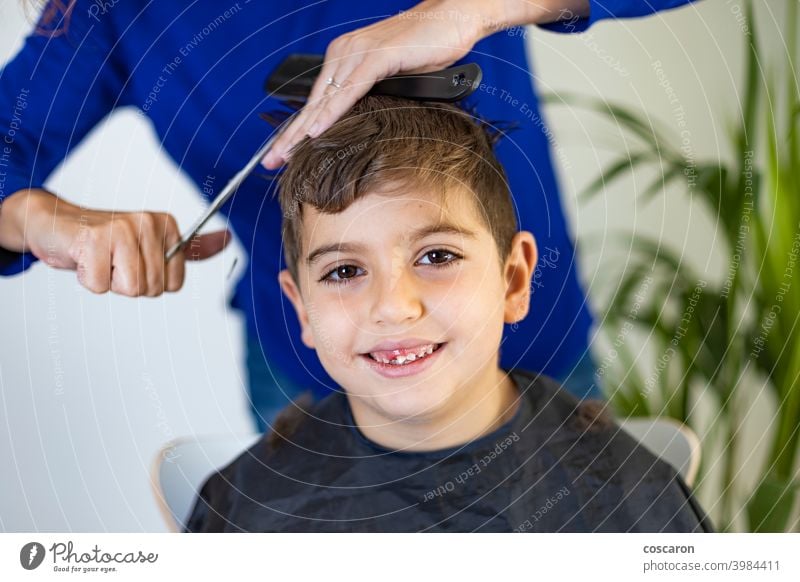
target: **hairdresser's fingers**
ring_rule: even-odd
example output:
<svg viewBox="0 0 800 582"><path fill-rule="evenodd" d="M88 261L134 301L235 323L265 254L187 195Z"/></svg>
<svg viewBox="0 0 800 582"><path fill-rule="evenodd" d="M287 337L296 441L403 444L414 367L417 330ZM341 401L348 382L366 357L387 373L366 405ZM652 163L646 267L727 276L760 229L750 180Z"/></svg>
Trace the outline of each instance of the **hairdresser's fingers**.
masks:
<svg viewBox="0 0 800 582"><path fill-rule="evenodd" d="M344 110L348 109L360 98L367 94L377 81L390 76L396 73L396 69L392 68L388 61L368 52L360 52L336 57L338 64L335 71L336 85L326 85L321 94L321 98L316 101L303 121L302 136L308 135L313 138L318 136L322 130L318 125L319 116L331 100L343 97L347 98L347 92L352 92L354 80L353 74L367 61L373 65L372 80L361 81L355 77L355 82L360 82L365 85L347 99L353 103ZM373 49L374 53L385 49Z"/></svg>
<svg viewBox="0 0 800 582"><path fill-rule="evenodd" d="M336 39L327 46L324 59L324 63L319 75L315 80L308 98L307 104L314 106L323 98L325 93L332 85L328 83L329 79L339 82L342 78L341 73L338 69L342 66L343 57L347 57L338 46Z"/></svg>
<svg viewBox="0 0 800 582"><path fill-rule="evenodd" d="M268 153L262 161L262 165L269 169L277 169L288 157L288 152L294 144L299 143L306 134L299 134L307 124L308 117L313 113L314 107L310 105L306 105L302 111L279 136Z"/></svg>
<svg viewBox="0 0 800 582"><path fill-rule="evenodd" d="M397 74L393 69L386 69L388 62L378 57L369 56L344 74L348 75L340 83L340 88L328 91L304 120L304 126L299 128L287 139L288 143L287 148L283 153L283 159L287 160L292 147L307 135L313 138L318 136L330 127L354 106L356 102L370 92L376 83L381 80ZM403 74L425 73L441 69L443 65L437 64L403 70Z"/></svg>
<svg viewBox="0 0 800 582"><path fill-rule="evenodd" d="M224 249L228 244L233 236L227 229L206 234L198 235L191 239L184 248L185 259L194 261L199 260L203 260L215 255Z"/></svg>
<svg viewBox="0 0 800 582"><path fill-rule="evenodd" d="M182 288L185 278L185 266L186 258L183 252L176 252L166 265L166 286L165 290L168 292L177 292Z"/></svg>
<svg viewBox="0 0 800 582"><path fill-rule="evenodd" d="M182 253L165 268L164 252L181 238L176 220L170 214L155 212L127 213L79 208L48 193L42 200L41 215L31 224L34 231L34 246L42 257L52 248L54 259L47 262L54 267L76 270L78 282L93 293L105 293L110 290L127 296L160 295L164 290L177 291L183 283L185 258ZM202 240L198 250L198 258L205 258L224 248L225 236L212 235L209 240ZM63 207L58 212L50 206L51 199Z"/></svg>
<svg viewBox="0 0 800 582"><path fill-rule="evenodd" d="M321 111L325 110L327 103L333 98L343 93L352 93L353 84L350 78L351 72L359 66L361 55L357 57L350 57L343 60L336 68L330 67L328 71L335 71L336 85L327 83L327 78L322 81L318 77L316 84L322 83L322 88L317 93L319 97L308 101L301 114L297 116L277 140L262 163L267 169L275 169L288 159L292 148L308 135L315 137L321 132L316 130L315 121ZM349 106L345 106L344 112L361 97L368 92L374 83L361 87L362 91L348 98Z"/></svg>
<svg viewBox="0 0 800 582"><path fill-rule="evenodd" d="M338 38L328 45L321 70L317 76L303 108L297 113L284 130L278 137L270 150L262 160L262 165L269 170L277 169L286 160L288 150L295 144L302 140L305 135L297 135L301 130L306 127L308 118L312 116L320 101L326 97L326 92L336 87L328 83L329 78L338 83L337 79L342 79L341 74L336 70L341 66L342 55L341 42Z"/></svg>
<svg viewBox="0 0 800 582"><path fill-rule="evenodd" d="M142 212L130 215L137 231L140 254L145 265L145 289L144 294L149 297L155 297L160 295L164 292L165 282L164 239L163 233L164 231L165 215L161 213Z"/></svg>
<svg viewBox="0 0 800 582"><path fill-rule="evenodd" d="M111 251L108 237L100 237L86 229L81 234L81 239L75 242L68 252L74 261L78 282L89 291L98 294L106 293L111 288L112 272Z"/></svg>
<svg viewBox="0 0 800 582"><path fill-rule="evenodd" d="M185 263L186 259L183 252L176 252L166 264L165 278L165 290L168 292L177 292L182 288L185 277ZM165 214L164 237L164 245L160 252L163 261L166 249L172 248L174 244L181 240L181 236L178 225L173 216L169 214Z"/></svg>
<svg viewBox="0 0 800 582"><path fill-rule="evenodd" d="M312 94L303 110L277 141L271 152L274 159L281 163L288 160L292 148L308 135L316 137L312 132L314 120L327 101L334 95L343 90L352 71L361 61L364 55L348 55L344 57L337 56L343 50L334 42L330 46L326 54L326 58L329 65L323 67L323 71L316 80ZM328 83L329 78L335 82Z"/></svg>
<svg viewBox="0 0 800 582"><path fill-rule="evenodd" d="M323 65L316 79L303 108L295 115L278 137L261 162L264 167L271 170L278 168L285 160L290 144L298 143L305 136L296 136L297 132L307 125L306 121L313 111L320 100L324 98L326 89L332 85L327 84L327 79L331 78L335 79L337 65L339 60L331 56L332 44L328 47Z"/></svg>
<svg viewBox="0 0 800 582"><path fill-rule="evenodd" d="M361 98L368 93L377 81L388 76L380 63L372 59L367 59L355 67L349 74L346 80L341 82L341 87L328 95L326 99L322 100L313 113L313 117L307 120L307 124L301 131L312 137L316 137L340 118Z"/></svg>
<svg viewBox="0 0 800 582"><path fill-rule="evenodd" d="M302 120L298 119L297 126L309 127L308 119L315 117L318 110L322 103L338 90L349 77L352 72L364 59L369 52L375 49L374 42L358 40L359 36L364 34L370 27L368 26L353 33L340 36L329 44L326 51L324 65L312 88L308 101L307 115ZM384 76L390 76L387 70Z"/></svg>
<svg viewBox="0 0 800 582"><path fill-rule="evenodd" d="M327 47L322 68L313 85L305 105L300 112L290 123L261 162L268 169L276 169L288 159L289 151L307 135L310 127L309 120L314 119L323 102L329 98L347 78L350 72L363 59L363 55L374 46L374 41L366 37L366 32L376 25L372 25L337 37Z"/></svg>
<svg viewBox="0 0 800 582"><path fill-rule="evenodd" d="M351 83L348 79L351 71L350 67L344 66L336 69L342 80L337 81L337 85L326 85L321 97L303 112L306 114L295 122L284 137L283 144L279 146L276 152L283 161L287 161L291 155L291 148L302 141L307 135L313 138L320 134L316 130L315 122L320 112L324 110L328 102L339 93L349 90ZM360 95L352 100L354 104ZM367 87L364 94L370 89Z"/></svg>
<svg viewBox="0 0 800 582"><path fill-rule="evenodd" d="M115 293L130 297L137 297L146 294L148 289L146 262L139 249L138 242L134 235L133 240L136 244L131 244L131 237L116 237L112 244L111 267L111 291ZM130 222L121 222L120 224L127 224L130 229L134 228Z"/></svg>

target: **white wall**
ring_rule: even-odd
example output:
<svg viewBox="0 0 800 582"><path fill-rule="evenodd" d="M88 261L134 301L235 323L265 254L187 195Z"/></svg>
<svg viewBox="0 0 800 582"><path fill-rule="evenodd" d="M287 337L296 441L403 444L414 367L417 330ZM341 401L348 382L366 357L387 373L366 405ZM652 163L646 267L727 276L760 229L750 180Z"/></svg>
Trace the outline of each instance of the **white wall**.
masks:
<svg viewBox="0 0 800 582"><path fill-rule="evenodd" d="M36 265L24 275L0 280L0 405L0 531L161 531L165 530L151 493L148 471L160 445L173 437L196 433L249 431L242 373L242 322L225 309L225 299L237 274L227 277L236 256L243 263L242 249L234 245L206 263L188 265L187 283L180 293L155 300L92 295L79 287L71 274ZM568 37L531 29L528 38L540 89L598 95L645 109L674 130L675 114L651 64L658 60L686 113L693 153L699 158L724 155L722 127L735 114L743 61L735 1L705 0L696 5L642 20L600 24L584 35ZM574 194L591 181L622 143L614 128L589 114L553 106L545 112L570 169L560 172L567 214L577 238L631 227L661 236L712 279L723 276L712 219L680 195L659 198L647 208L633 201L645 175L619 181L592 204L578 206ZM105 200L104 207L140 210L142 193L146 195L145 208L171 211L186 226L202 211L196 194L174 166L161 155L148 125L133 113L123 111L97 130L54 176L49 186L74 202ZM15 1L0 3L0 57L4 62L16 51L22 36L29 26ZM607 266L606 248L596 245L580 255L581 272L595 304L601 302L599 280ZM758 12L765 27L773 17L765 2L758 2ZM618 60L617 70L605 64L597 54ZM154 202L167 199L169 206L161 209Z"/></svg>
<svg viewBox="0 0 800 582"><path fill-rule="evenodd" d="M187 264L187 279L180 293L135 300L111 294L96 296L78 286L73 272L52 270L38 263L23 275L0 280L0 468L0 531L166 531L151 491L149 471L161 445L172 438L198 433L244 433L251 430L242 372L244 323L224 306L245 258L237 242L209 261ZM131 110L111 116L53 176L48 186L70 200L101 208L162 210L172 212L186 228L204 209L190 183L160 150L148 123ZM22 35L29 27L16 1L0 3L0 58L4 61L17 51ZM211 230L224 227L223 219L205 227Z"/></svg>

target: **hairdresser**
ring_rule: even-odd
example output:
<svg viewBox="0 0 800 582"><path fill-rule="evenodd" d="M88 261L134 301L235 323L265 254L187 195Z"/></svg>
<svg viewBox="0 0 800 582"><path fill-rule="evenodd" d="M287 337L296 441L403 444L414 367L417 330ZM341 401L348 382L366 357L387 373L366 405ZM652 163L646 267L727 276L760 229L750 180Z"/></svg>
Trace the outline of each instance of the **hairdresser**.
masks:
<svg viewBox="0 0 800 582"><path fill-rule="evenodd" d="M498 155L506 170L523 229L534 232L543 259L533 279L533 312L516 329L506 329L501 364L541 371L558 379L579 396L598 395L594 364L587 349L592 318L577 276L573 244L568 233L527 56L524 25L533 24L560 33L581 32L599 20L640 16L682 4L687 0L430 0L419 3L397 0L296 2L238 1L171 2L62 0L46 2L31 33L0 75L0 275L19 274L39 259L52 268L75 270L77 282L93 293L113 292L132 297L153 297L182 288L187 260L201 260L220 252L231 238L228 230L204 234L166 264L163 252L178 240L181 228L152 191L148 193L148 207L138 212L112 212L112 198L97 201L97 208L82 208L72 202L80 193L48 190L47 178L94 127L116 109L129 108L141 113L156 133L162 149L196 185L199 194L210 200L256 151L271 129L258 115L279 107L263 90L264 78L290 53L325 53L326 61L307 106L264 160L263 173L273 173L286 158L288 149L306 134L317 135L337 120L375 81L393 74L435 70L463 61L479 63L486 81L464 104L488 120L518 125L498 144ZM230 305L243 312L246 323L246 365L252 413L260 430L301 388L316 387L320 394L333 385L313 354L299 343L296 317L286 317L276 274L281 260L281 215L270 181L252 174L222 210L250 258Z"/></svg>

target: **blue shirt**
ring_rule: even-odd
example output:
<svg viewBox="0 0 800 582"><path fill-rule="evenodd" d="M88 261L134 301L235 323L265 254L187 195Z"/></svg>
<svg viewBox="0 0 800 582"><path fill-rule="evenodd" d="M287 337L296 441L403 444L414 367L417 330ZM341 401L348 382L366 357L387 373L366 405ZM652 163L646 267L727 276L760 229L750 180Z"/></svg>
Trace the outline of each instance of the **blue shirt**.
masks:
<svg viewBox="0 0 800 582"><path fill-rule="evenodd" d="M100 120L117 108L133 107L149 119L164 150L210 200L252 156L271 130L257 114L279 108L264 92L265 77L291 52L324 53L329 42L341 34L396 14L417 4L410 0L332 0L314 3L242 0L230 3L205 0L190 2L108 2L77 0L66 34L54 37L32 34L0 74L0 201L20 189L42 187L53 170ZM501 350L501 366L522 367L560 377L579 360L586 348L592 319L576 275L574 249L563 214L545 127L540 114L522 28L498 32L478 43L464 61L481 65L484 84L468 101L487 120L518 123L519 127L498 143L497 156L506 169L522 228L534 232L541 259L533 278L531 313L520 324L507 328ZM302 386L316 385L314 378L335 387L314 353L302 345L296 316L278 287L277 272L285 265L281 245L281 212L270 183L255 171L223 209L251 259L230 303L243 312L249 333L259 338L268 361L285 377ZM690 0L591 0L591 16L543 26L557 32L580 32L602 19L639 16L683 4ZM0 252L0 274L9 275L25 270L37 259L30 253Z"/></svg>

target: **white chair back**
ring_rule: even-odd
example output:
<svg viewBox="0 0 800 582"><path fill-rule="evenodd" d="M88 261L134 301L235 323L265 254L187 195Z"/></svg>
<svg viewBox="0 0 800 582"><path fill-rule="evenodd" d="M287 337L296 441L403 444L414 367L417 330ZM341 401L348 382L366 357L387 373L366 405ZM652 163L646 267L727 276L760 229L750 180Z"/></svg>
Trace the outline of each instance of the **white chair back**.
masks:
<svg viewBox="0 0 800 582"><path fill-rule="evenodd" d="M693 486L700 465L701 449L699 440L695 433L687 426L671 418L631 418L619 423L621 427L655 455L671 465L681 476L688 486Z"/></svg>
<svg viewBox="0 0 800 582"><path fill-rule="evenodd" d="M205 480L216 470L228 464L262 436L254 433L247 435L226 435L176 439L166 444L158 454L153 467L153 480L157 502L169 528L173 531L182 531L193 507L194 502Z"/></svg>

